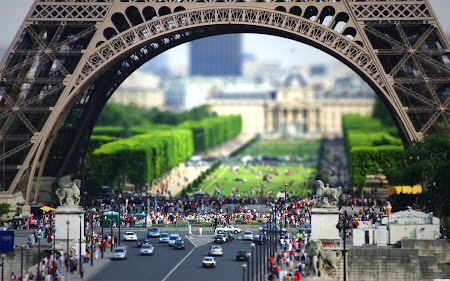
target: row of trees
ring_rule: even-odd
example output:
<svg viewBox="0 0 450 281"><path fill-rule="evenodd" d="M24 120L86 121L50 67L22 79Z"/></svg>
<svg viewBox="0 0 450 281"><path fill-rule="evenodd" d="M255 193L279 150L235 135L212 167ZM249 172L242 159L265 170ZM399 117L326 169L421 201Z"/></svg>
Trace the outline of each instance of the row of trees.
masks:
<svg viewBox="0 0 450 281"><path fill-rule="evenodd" d="M395 127L387 127L382 124L380 120L369 117L365 117L358 115L350 114L343 116L343 128L344 142L348 163L348 167L351 184L361 189L366 185L367 181L366 175L374 175L380 173L384 173L387 169L403 167L406 165L405 155L401 140L394 134L398 133Z"/></svg>
<svg viewBox="0 0 450 281"><path fill-rule="evenodd" d="M104 184L111 185L116 180L120 180L121 176L126 176L129 182L139 187L151 182L181 163L194 153L194 148L197 152L205 150L220 144L236 136L241 132L242 122L240 115L232 115L208 118L198 121L187 121L180 126L162 125L144 125L127 128L110 126L100 127L95 127L92 134L88 150L86 167L92 170L94 177L98 179ZM129 139L120 137L124 135L130 135Z"/></svg>
<svg viewBox="0 0 450 281"><path fill-rule="evenodd" d="M129 181L136 186L142 186L161 176L164 172L168 171L174 167L179 163L184 161L193 154L193 143L192 132L189 130L174 128L171 130L156 130L140 135L107 143L94 150L92 154L92 168L95 175L105 183L111 183L121 175L126 175Z"/></svg>

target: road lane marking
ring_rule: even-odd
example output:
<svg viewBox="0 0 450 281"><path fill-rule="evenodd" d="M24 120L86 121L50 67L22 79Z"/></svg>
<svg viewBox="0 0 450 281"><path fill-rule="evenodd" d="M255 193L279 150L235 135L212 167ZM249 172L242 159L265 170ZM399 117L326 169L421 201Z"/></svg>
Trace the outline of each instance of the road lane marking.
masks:
<svg viewBox="0 0 450 281"><path fill-rule="evenodd" d="M194 245L194 247L180 262L166 275L164 279L160 280L163 281L164 281L177 269L184 261L197 247L191 240L188 236L184 236Z"/></svg>

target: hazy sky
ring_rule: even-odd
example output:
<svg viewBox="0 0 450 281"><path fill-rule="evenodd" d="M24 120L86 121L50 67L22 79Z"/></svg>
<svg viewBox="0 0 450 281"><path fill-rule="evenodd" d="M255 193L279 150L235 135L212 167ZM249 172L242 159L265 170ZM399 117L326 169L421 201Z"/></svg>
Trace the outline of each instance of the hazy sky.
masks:
<svg viewBox="0 0 450 281"><path fill-rule="evenodd" d="M302 43L278 37L272 36L253 34L245 34L243 39L244 45L244 52L252 54L259 60L276 61L280 61L284 67L292 65L318 63L325 63L335 61L335 59L321 51ZM0 0L0 48L7 48L10 44L23 21L34 0ZM429 0L445 32L450 35L450 0ZM188 49L187 44L183 44L166 52L173 68L181 66L186 66L188 62Z"/></svg>

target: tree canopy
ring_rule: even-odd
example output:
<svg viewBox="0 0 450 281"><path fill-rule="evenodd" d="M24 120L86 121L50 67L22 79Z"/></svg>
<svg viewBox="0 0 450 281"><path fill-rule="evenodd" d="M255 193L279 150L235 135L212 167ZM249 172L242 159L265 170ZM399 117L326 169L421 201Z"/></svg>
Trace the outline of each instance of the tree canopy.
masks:
<svg viewBox="0 0 450 281"><path fill-rule="evenodd" d="M400 168L394 168L386 170L386 175L390 182L396 185L413 185L419 183L424 185L424 191L420 197L422 204L432 211L437 217L450 216L450 169L449 165L450 161L450 132L442 132L440 133L424 137L422 141L416 141L407 149L406 154L408 166Z"/></svg>

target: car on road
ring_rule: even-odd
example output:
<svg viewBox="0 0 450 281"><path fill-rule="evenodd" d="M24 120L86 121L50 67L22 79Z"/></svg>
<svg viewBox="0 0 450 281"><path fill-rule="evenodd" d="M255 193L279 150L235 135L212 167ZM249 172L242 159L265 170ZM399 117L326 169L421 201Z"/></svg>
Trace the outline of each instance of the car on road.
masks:
<svg viewBox="0 0 450 281"><path fill-rule="evenodd" d="M216 262L214 258L212 257L204 257L202 263L202 267L214 267L212 268L216 267Z"/></svg>
<svg viewBox="0 0 450 281"><path fill-rule="evenodd" d="M145 244L145 246L144 244L140 250L140 255L153 255L154 253L154 247L150 244Z"/></svg>
<svg viewBox="0 0 450 281"><path fill-rule="evenodd" d="M223 235L225 239L226 242L229 242L233 240L234 238L232 234L230 233L224 233Z"/></svg>
<svg viewBox="0 0 450 281"><path fill-rule="evenodd" d="M219 234L215 235L213 239L214 239L214 243L222 243L222 244L226 242L226 240L223 234Z"/></svg>
<svg viewBox="0 0 450 281"><path fill-rule="evenodd" d="M170 234L168 244L168 246L174 246L174 244L176 240L180 240L180 238L179 234Z"/></svg>
<svg viewBox="0 0 450 281"><path fill-rule="evenodd" d="M116 260L118 259L122 259L122 260L126 259L126 255L127 251L126 250L124 247L116 247L114 250L113 254L112 259Z"/></svg>
<svg viewBox="0 0 450 281"><path fill-rule="evenodd" d="M218 232L227 232L236 234L241 232L241 229L236 227L235 225L220 225L216 227L215 231L216 235Z"/></svg>
<svg viewBox="0 0 450 281"><path fill-rule="evenodd" d="M147 238L156 238L160 237L160 231L156 228L149 228L147 232Z"/></svg>
<svg viewBox="0 0 450 281"><path fill-rule="evenodd" d="M148 244L150 242L149 239L145 238L138 238L137 245L138 248L143 246L144 244Z"/></svg>
<svg viewBox="0 0 450 281"><path fill-rule="evenodd" d="M126 241L136 241L138 240L137 235L133 232L126 232L123 236L123 240Z"/></svg>
<svg viewBox="0 0 450 281"><path fill-rule="evenodd" d="M253 240L254 235L252 231L246 231L243 233L242 240Z"/></svg>
<svg viewBox="0 0 450 281"><path fill-rule="evenodd" d="M167 233L163 233L160 235L159 242L162 243L168 243L169 241L169 234Z"/></svg>
<svg viewBox="0 0 450 281"><path fill-rule="evenodd" d="M299 230L302 232L305 231L307 233L311 233L311 224L305 224L301 225Z"/></svg>
<svg viewBox="0 0 450 281"><path fill-rule="evenodd" d="M184 251L185 247L185 242L183 240L179 239L180 240L176 240L174 244L174 248L175 250L179 249L183 249Z"/></svg>
<svg viewBox="0 0 450 281"><path fill-rule="evenodd" d="M214 245L212 246L211 246L208 252L209 255L212 256L223 256L223 250L221 246L218 246Z"/></svg>
<svg viewBox="0 0 450 281"><path fill-rule="evenodd" d="M249 258L248 252L243 250L241 250L237 252L236 256L236 260L239 261L247 261Z"/></svg>

